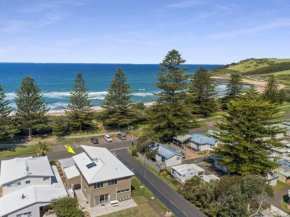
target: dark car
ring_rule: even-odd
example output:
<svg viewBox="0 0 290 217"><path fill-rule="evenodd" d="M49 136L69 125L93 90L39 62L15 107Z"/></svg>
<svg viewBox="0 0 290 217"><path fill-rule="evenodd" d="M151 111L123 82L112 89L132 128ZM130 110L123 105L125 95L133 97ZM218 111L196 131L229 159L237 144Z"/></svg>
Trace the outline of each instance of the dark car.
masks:
<svg viewBox="0 0 290 217"><path fill-rule="evenodd" d="M94 144L99 144L98 139L96 138L91 138L90 141Z"/></svg>
<svg viewBox="0 0 290 217"><path fill-rule="evenodd" d="M182 152L178 153L181 154L183 159L187 158L186 157L186 154Z"/></svg>
<svg viewBox="0 0 290 217"><path fill-rule="evenodd" d="M118 132L117 137L122 140L126 140L126 135L123 133L119 133Z"/></svg>

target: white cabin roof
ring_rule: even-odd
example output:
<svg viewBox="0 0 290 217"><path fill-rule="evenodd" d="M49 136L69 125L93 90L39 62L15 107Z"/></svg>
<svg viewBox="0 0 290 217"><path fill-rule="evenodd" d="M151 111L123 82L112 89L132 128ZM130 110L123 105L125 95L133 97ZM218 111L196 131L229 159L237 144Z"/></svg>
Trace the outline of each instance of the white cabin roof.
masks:
<svg viewBox="0 0 290 217"><path fill-rule="evenodd" d="M21 179L25 177L33 177L37 176L42 177L48 177L53 176L53 174L50 163L49 162L47 156L43 156L45 157L38 157L34 158L30 157L20 158L16 158L8 160L3 160L1 163L1 169L0 182L2 185Z"/></svg>

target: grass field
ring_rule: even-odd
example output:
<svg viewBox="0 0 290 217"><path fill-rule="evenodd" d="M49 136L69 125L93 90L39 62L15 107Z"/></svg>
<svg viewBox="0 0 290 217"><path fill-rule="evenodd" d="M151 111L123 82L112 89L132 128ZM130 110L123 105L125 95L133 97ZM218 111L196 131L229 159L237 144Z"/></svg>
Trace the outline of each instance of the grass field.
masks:
<svg viewBox="0 0 290 217"><path fill-rule="evenodd" d="M37 146L33 145L33 146L20 147L12 148L5 150L1 150L0 153L0 158L5 158L16 157L29 155L36 154Z"/></svg>
<svg viewBox="0 0 290 217"><path fill-rule="evenodd" d="M269 66L269 65L266 61L254 59L249 59L251 60L243 61L241 62L236 65L231 65L233 66L228 67L228 69L237 71L242 72L246 72L257 69ZM266 59L269 60L270 62L279 63L286 62L290 62L290 59L275 59L271 58L273 59Z"/></svg>
<svg viewBox="0 0 290 217"><path fill-rule="evenodd" d="M155 196L149 189L144 186L144 188L140 189L141 183L138 179L134 178L132 180L132 198L136 203L138 206L133 208L124 210L114 213L102 216L105 217L136 217L134 216L143 217L154 217L165 216L166 211L168 211L168 208L158 199ZM151 197L155 197L152 201Z"/></svg>
<svg viewBox="0 0 290 217"><path fill-rule="evenodd" d="M273 190L276 191L284 188L289 186L289 185L283 182L279 181L277 181L277 185L275 186L273 186Z"/></svg>

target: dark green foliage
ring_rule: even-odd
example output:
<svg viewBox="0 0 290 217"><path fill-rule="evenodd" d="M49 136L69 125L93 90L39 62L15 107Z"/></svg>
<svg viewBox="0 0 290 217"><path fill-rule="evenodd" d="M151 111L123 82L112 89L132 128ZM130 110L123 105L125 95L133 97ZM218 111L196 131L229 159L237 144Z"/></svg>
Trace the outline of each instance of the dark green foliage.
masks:
<svg viewBox="0 0 290 217"><path fill-rule="evenodd" d="M70 127L68 121L66 117L56 117L56 118L53 124L53 134L57 136L58 139L60 139L66 135L69 134L70 131Z"/></svg>
<svg viewBox="0 0 290 217"><path fill-rule="evenodd" d="M227 86L226 95L229 97L235 97L241 93L242 91L243 85L241 77L239 74L231 74L231 78Z"/></svg>
<svg viewBox="0 0 290 217"><path fill-rule="evenodd" d="M68 196L59 199L55 199L51 201L50 208L53 209L53 213L59 217L83 217L84 214L79 208L78 202L76 198L73 198Z"/></svg>
<svg viewBox="0 0 290 217"><path fill-rule="evenodd" d="M280 89L278 93L277 100L278 103L281 104L285 101L286 101L286 95L283 89Z"/></svg>
<svg viewBox="0 0 290 217"><path fill-rule="evenodd" d="M217 95L216 84L215 79L211 78L212 74L203 68L199 68L194 74L191 80L191 82L189 86L189 93L187 101L194 109L193 113L200 114L201 114L205 117L218 110L217 109L216 99Z"/></svg>
<svg viewBox="0 0 290 217"><path fill-rule="evenodd" d="M7 100L5 100L6 96L4 92L3 88L0 84L0 140L1 142L13 138L14 135L18 132L17 128L14 124L14 118L10 116L12 109L10 106L10 102Z"/></svg>
<svg viewBox="0 0 290 217"><path fill-rule="evenodd" d="M39 131L47 128L48 118L45 114L49 111L49 109L42 94L40 89L33 78L29 77L26 77L22 80L20 89L16 91L16 96L14 100L16 104L17 108L16 112L16 116L23 130L28 130L30 138L33 129Z"/></svg>
<svg viewBox="0 0 290 217"><path fill-rule="evenodd" d="M130 95L131 91L129 82L127 84L127 78L121 68L118 68L110 85L110 89L109 89L104 101L103 100L102 106L105 110L102 112L102 116L101 118L105 126L111 128L118 128L125 127L131 124L135 119L135 113L134 109L128 108L131 106Z"/></svg>
<svg viewBox="0 0 290 217"><path fill-rule="evenodd" d="M252 70L244 74L248 75L261 74L267 74L282 71L289 70L290 68L290 64L289 62L273 63L269 62L270 65L265 67Z"/></svg>
<svg viewBox="0 0 290 217"><path fill-rule="evenodd" d="M275 103L279 101L279 85L276 80L274 76L275 75L271 75L268 80L266 86L264 87L263 94L263 98L266 100L270 101L271 103Z"/></svg>
<svg viewBox="0 0 290 217"><path fill-rule="evenodd" d="M284 131L282 129L275 127L271 127L271 124L276 123L272 120L277 118L279 110L272 104L260 98L255 90L251 89L245 96L237 98L228 103L228 115L224 116L225 120L215 125L222 130L218 138L221 143L215 150L214 155L222 157L222 161L219 162L219 164L227 166L231 173L234 173L242 175L253 174L260 174L264 175L276 167L276 163L269 160L269 149L276 147L284 147L275 137L275 135ZM262 138L269 138L267 140Z"/></svg>
<svg viewBox="0 0 290 217"><path fill-rule="evenodd" d="M70 102L66 108L65 109L67 115L69 120L70 125L73 130L78 130L80 131L85 130L91 130L96 128L95 124L93 123L94 115L92 111L92 107L91 100L88 94L88 90L86 86L85 81L81 73L78 73L72 88L72 91L70 97Z"/></svg>
<svg viewBox="0 0 290 217"><path fill-rule="evenodd" d="M273 197L273 190L270 185L265 184L264 178L253 175L244 177L236 176L225 176L218 180L207 182L203 181L199 176L195 176L180 187L179 191L184 197L202 210L208 217L247 217L255 214L269 206L265 201L267 197Z"/></svg>
<svg viewBox="0 0 290 217"><path fill-rule="evenodd" d="M240 75L236 73L232 74L231 73L231 78L227 86L226 95L222 98L221 103L222 103L222 107L223 109L227 109L227 103L231 100L238 96L240 94L241 94L243 86L242 80Z"/></svg>
<svg viewBox="0 0 290 217"><path fill-rule="evenodd" d="M168 141L173 137L187 132L189 128L191 128L193 120L189 107L185 106L184 100L186 95L185 91L187 87L187 81L188 76L183 73L188 68L184 67L179 68L180 64L185 63L185 60L181 58L181 56L178 51L172 50L167 54L165 58L162 62L160 67L161 73L157 74L158 78L158 82L154 85L160 89L161 89L161 93L155 94L159 96L157 100L155 105L153 105L149 112L150 126L153 130L158 136L158 137Z"/></svg>
<svg viewBox="0 0 290 217"><path fill-rule="evenodd" d="M135 109L143 111L146 109L146 105L145 107L144 103L140 103L142 102L138 103L134 103L130 106L134 109Z"/></svg>

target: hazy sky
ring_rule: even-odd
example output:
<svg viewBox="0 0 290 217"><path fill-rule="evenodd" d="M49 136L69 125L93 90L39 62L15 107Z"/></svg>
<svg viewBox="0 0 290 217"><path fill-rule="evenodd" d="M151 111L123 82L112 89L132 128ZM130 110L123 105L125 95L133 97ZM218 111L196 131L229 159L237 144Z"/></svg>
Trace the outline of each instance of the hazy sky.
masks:
<svg viewBox="0 0 290 217"><path fill-rule="evenodd" d="M0 62L57 62L80 63L160 63L169 50L177 49L187 61L187 63L198 64L222 64L234 62L247 58L260 58L265 57L290 58L290 0L160 0L0 0Z"/></svg>

